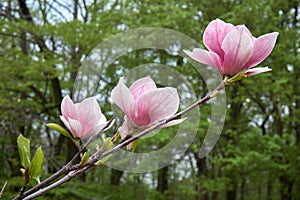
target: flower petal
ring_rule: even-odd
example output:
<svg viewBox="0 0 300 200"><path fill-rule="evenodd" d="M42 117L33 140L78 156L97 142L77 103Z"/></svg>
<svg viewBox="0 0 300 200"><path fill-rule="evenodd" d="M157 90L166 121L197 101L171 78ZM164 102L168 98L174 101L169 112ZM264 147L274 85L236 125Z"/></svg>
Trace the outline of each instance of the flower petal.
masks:
<svg viewBox="0 0 300 200"><path fill-rule="evenodd" d="M236 30L240 30L238 29L243 28L250 37L252 40L253 41L256 39L252 34L250 30L244 25L237 25L235 26Z"/></svg>
<svg viewBox="0 0 300 200"><path fill-rule="evenodd" d="M258 67L256 68L252 68L247 70L245 74L248 76L250 76L265 72L267 72L273 70L267 67Z"/></svg>
<svg viewBox="0 0 300 200"><path fill-rule="evenodd" d="M106 125L107 121L107 120L104 114L101 113L101 116L99 121L98 122L99 125ZM113 123L112 121L111 126Z"/></svg>
<svg viewBox="0 0 300 200"><path fill-rule="evenodd" d="M90 127L89 128L89 129L82 133L81 138L83 139L96 134L100 132L102 129L104 124L95 124L94 126Z"/></svg>
<svg viewBox="0 0 300 200"><path fill-rule="evenodd" d="M185 53L190 57L195 60L201 63L211 66L215 66L215 64L210 55L208 51L198 48L194 48L192 52L187 50L183 50L184 52Z"/></svg>
<svg viewBox="0 0 300 200"><path fill-rule="evenodd" d="M75 137L82 138L82 128L80 122L76 120L69 118L68 117L68 121L70 126L70 130L73 136Z"/></svg>
<svg viewBox="0 0 300 200"><path fill-rule="evenodd" d="M90 129L100 121L102 114L101 109L97 101L94 97L90 97L85 99L80 103L75 104L75 107L79 116L79 121L82 127L82 129L83 133L84 133Z"/></svg>
<svg viewBox="0 0 300 200"><path fill-rule="evenodd" d="M254 41L254 51L251 57L247 63L245 67L250 68L259 64L260 63L270 54L274 47L279 33L278 32L274 32L272 33L266 34L259 37Z"/></svg>
<svg viewBox="0 0 300 200"><path fill-rule="evenodd" d="M234 25L230 24L231 23L226 23L223 21L219 19L216 19L209 23L207 27L204 32L203 39L203 41L206 47L210 50L216 53L223 59L224 52L222 48L222 44L225 37L229 32L235 28Z"/></svg>
<svg viewBox="0 0 300 200"><path fill-rule="evenodd" d="M107 125L106 123L107 121L105 116L101 113L100 117L101 117L99 121L95 123L88 127L88 129L84 130L83 133L82 137L84 137L85 138L96 134L103 130L103 128Z"/></svg>
<svg viewBox="0 0 300 200"><path fill-rule="evenodd" d="M150 120L147 124L143 124L141 125L148 126L156 122L169 117L176 113L179 107L179 98L176 88L167 87L165 88L160 88L156 90L152 90L145 93L137 99L137 103L139 111L139 113L138 117L141 117L137 120L136 124L139 124L139 120L140 121L144 122L148 120L147 118L148 116Z"/></svg>
<svg viewBox="0 0 300 200"><path fill-rule="evenodd" d="M130 120L130 121L137 116L138 112L137 106L135 101L130 91L123 81L123 78L120 78L119 82L116 87L112 90L111 95L112 98L114 102L127 116Z"/></svg>
<svg viewBox="0 0 300 200"><path fill-rule="evenodd" d="M233 30L229 33L227 35L224 39L222 46L223 49L225 53L224 58L223 67L224 65L224 75L233 76L244 69L246 64L250 58L253 52L253 42L249 35L248 34L244 29L242 26L239 30Z"/></svg>
<svg viewBox="0 0 300 200"><path fill-rule="evenodd" d="M182 119L173 120L169 122L162 126L161 125L162 128L167 127L173 126L181 123L188 118L184 118Z"/></svg>
<svg viewBox="0 0 300 200"><path fill-rule="evenodd" d="M149 90L155 89L157 88L155 82L149 77L146 77L139 79L132 84L129 89L135 100L137 99L137 97L141 95L145 92Z"/></svg>
<svg viewBox="0 0 300 200"><path fill-rule="evenodd" d="M68 129L70 130L70 126L68 121L62 116L59 116L61 120L67 128Z"/></svg>
<svg viewBox="0 0 300 200"><path fill-rule="evenodd" d="M120 131L120 135L123 140L127 135L129 135L131 130L130 123L126 117L125 118L125 119L122 125L123 126L120 126L118 130Z"/></svg>
<svg viewBox="0 0 300 200"><path fill-rule="evenodd" d="M222 63L219 56L216 53L207 51L199 48L194 48L192 52L185 50L183 50L188 56L195 60L199 62L207 65L216 67L220 72L221 73L223 72L223 68L221 63Z"/></svg>
<svg viewBox="0 0 300 200"><path fill-rule="evenodd" d="M75 106L73 102L69 96L70 95L68 95L64 97L61 103L61 109L62 115L65 119L69 119L67 118L69 117L73 119L78 119L78 115L76 111Z"/></svg>

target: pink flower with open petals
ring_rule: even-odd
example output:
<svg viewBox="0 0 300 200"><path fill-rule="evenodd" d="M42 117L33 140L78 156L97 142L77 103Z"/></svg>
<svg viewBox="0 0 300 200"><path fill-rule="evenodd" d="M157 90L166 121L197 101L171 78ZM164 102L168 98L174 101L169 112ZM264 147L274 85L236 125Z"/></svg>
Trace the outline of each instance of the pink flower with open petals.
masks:
<svg viewBox="0 0 300 200"><path fill-rule="evenodd" d="M208 51L196 47L192 52L185 50L183 51L193 59L204 64L216 67L222 75L232 77L244 70L244 75L249 76L272 70L267 67L250 69L263 61L272 51L275 45L278 34L278 32L268 33L257 38L253 37L250 31L243 25L239 25L235 26L229 23L226 23L220 19L216 19L209 23L204 33L203 38L204 45L208 48Z"/></svg>
<svg viewBox="0 0 300 200"><path fill-rule="evenodd" d="M74 137L77 137L83 139L95 134L102 130L107 124L106 117L102 113L100 108L95 98L91 97L84 99L82 102L74 104L68 95L63 98L61 105L61 109L62 115L60 118L64 124L70 131Z"/></svg>
<svg viewBox="0 0 300 200"><path fill-rule="evenodd" d="M161 120L166 119L170 117L176 113L179 107L179 97L176 89L171 87L157 88L153 80L149 77L145 77L137 80L128 88L124 83L122 78L120 78L118 85L113 89L111 95L114 102L126 115L125 120L123 125L119 128L122 139L123 138L131 133L132 129L141 130L149 127L155 123ZM182 122L184 120L175 120L163 127L174 125Z"/></svg>

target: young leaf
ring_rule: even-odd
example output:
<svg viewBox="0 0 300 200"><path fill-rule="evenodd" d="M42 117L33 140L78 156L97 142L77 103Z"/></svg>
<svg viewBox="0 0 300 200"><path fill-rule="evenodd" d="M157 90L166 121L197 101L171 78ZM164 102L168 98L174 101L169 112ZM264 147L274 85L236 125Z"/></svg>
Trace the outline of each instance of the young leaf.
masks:
<svg viewBox="0 0 300 200"><path fill-rule="evenodd" d="M109 137L105 139L102 140L104 140L103 145L105 151L110 149L113 145L113 142L112 142L110 137Z"/></svg>
<svg viewBox="0 0 300 200"><path fill-rule="evenodd" d="M44 161L44 155L41 147L39 147L36 151L34 157L33 157L31 166L29 170L29 176L33 178L36 178L40 176L42 172L42 169Z"/></svg>
<svg viewBox="0 0 300 200"><path fill-rule="evenodd" d="M24 168L20 168L20 170L23 176L24 174L25 176L25 169Z"/></svg>
<svg viewBox="0 0 300 200"><path fill-rule="evenodd" d="M138 143L138 139L132 142L132 157L133 155Z"/></svg>
<svg viewBox="0 0 300 200"><path fill-rule="evenodd" d="M65 136L69 138L73 138L70 133L61 126L57 124L53 123L48 123L47 126L52 129L59 132L60 133Z"/></svg>
<svg viewBox="0 0 300 200"><path fill-rule="evenodd" d="M31 157L30 152L30 140L22 136L24 135L20 134L17 139L18 149L21 162L21 165L25 168L30 166L31 165L30 158Z"/></svg>
<svg viewBox="0 0 300 200"><path fill-rule="evenodd" d="M90 155L90 150L86 151L83 155L80 163L78 164L81 166L87 163L88 160Z"/></svg>
<svg viewBox="0 0 300 200"><path fill-rule="evenodd" d="M113 141L111 142L115 142L119 139L120 135L120 131L118 131L113 137Z"/></svg>
<svg viewBox="0 0 300 200"><path fill-rule="evenodd" d="M110 155L106 156L100 160L95 163L96 166L100 166L104 164L112 155L113 154L108 154Z"/></svg>

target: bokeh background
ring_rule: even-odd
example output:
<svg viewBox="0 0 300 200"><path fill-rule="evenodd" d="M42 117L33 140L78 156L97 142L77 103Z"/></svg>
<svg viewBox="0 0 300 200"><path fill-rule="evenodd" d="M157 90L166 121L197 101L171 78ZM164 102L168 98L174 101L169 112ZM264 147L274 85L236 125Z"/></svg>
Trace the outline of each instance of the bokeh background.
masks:
<svg viewBox="0 0 300 200"><path fill-rule="evenodd" d="M38 199L158 199L233 200L280 199L285 200L300 199L300 74L300 29L300 4L298 0L182 0L178 1L162 0L34 0L0 0L0 186L8 181L7 187L3 194L3 199L10 199L16 195L23 184L16 142L17 135L22 134L31 139L32 152L42 144L45 155L45 163L42 179L59 169L76 151L76 147L63 136L47 128L45 123L52 122L59 123L60 103L65 94L72 96L74 81L81 64L93 48L102 41L129 29L144 27L163 27L178 31L194 39L202 45L202 35L208 23L217 18L235 24L245 24L256 37L266 33L276 31L280 33L277 43L272 53L260 66L269 66L274 71L245 79L226 89L227 103L227 113L225 125L220 139L212 152L204 158L200 158L198 154L202 139L210 123L211 109L209 103L201 107L197 137L186 152L168 166L156 171L140 174L122 172L104 166L94 168L76 179L51 191ZM183 58L164 51L152 49L143 49L126 54L114 62L102 75L98 89L100 94L98 99L103 111L108 117L112 118L110 92L117 82L120 76L136 66L153 62L170 66L185 76L199 97L204 96L208 90L199 73ZM140 151L164 147L172 138L177 127L170 127L154 137L143 140L139 145ZM109 134L113 134L117 127L114 127Z"/></svg>

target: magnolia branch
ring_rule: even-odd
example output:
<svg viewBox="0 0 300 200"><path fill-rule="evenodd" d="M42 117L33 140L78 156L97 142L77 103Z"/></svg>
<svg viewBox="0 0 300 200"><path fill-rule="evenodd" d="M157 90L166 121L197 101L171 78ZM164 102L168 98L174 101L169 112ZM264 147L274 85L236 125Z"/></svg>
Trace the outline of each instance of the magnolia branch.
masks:
<svg viewBox="0 0 300 200"><path fill-rule="evenodd" d="M46 186L50 183L58 178L64 174L68 173L70 170L74 161L81 155L89 144L103 131L101 131L95 135L91 136L89 139L81 149L75 154L71 160L58 171L51 176L46 179L39 184L20 195L17 197L13 199L15 200L20 199L23 197L25 197L33 193ZM106 125L103 129L104 129L110 126L113 122L113 120L109 120Z"/></svg>
<svg viewBox="0 0 300 200"><path fill-rule="evenodd" d="M87 143L78 152L72 159L70 162L69 162L53 175L46 179L36 186L23 193L22 197L16 197L15 200L22 198L22 199L27 200L35 198L40 196L62 184L72 179L78 175L86 171L90 168L94 166L96 162L110 155L129 144L155 130L161 127L169 122L180 118L180 117L196 107L204 103L218 95L219 92L225 88L225 82L223 81L220 85L216 87L213 91L209 93L204 97L200 99L191 105L180 112L174 115L167 119L163 120L133 136L120 142L120 143L110 149L104 151L102 147L94 153L86 164L82 165L77 164L72 166L73 162L79 155L83 153L84 149L92 142L96 135L91 137ZM58 181L51 184L49 184L56 180ZM57 179L65 174L61 179ZM110 122L108 122L108 127Z"/></svg>

